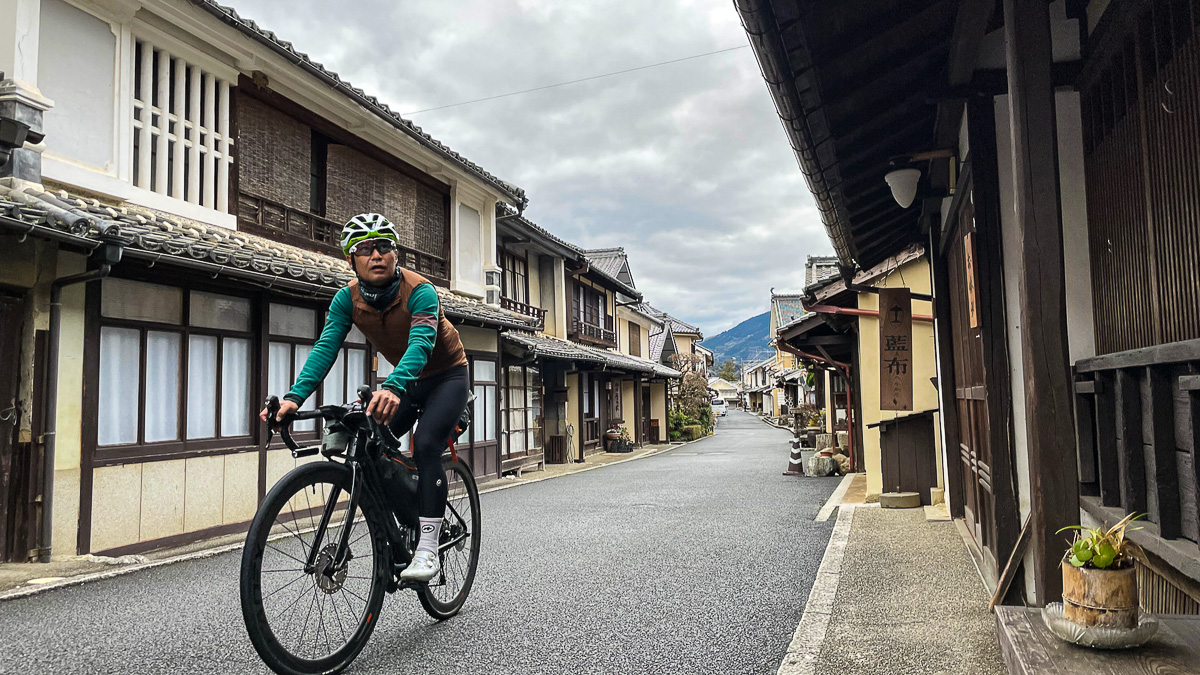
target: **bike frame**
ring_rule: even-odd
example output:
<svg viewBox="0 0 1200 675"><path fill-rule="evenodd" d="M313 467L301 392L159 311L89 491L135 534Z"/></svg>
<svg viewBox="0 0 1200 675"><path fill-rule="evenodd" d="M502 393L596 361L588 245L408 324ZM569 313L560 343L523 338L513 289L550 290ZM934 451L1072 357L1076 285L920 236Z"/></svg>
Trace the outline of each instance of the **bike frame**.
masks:
<svg viewBox="0 0 1200 675"><path fill-rule="evenodd" d="M417 513L394 513L382 491L383 479L373 461L387 448L397 452L399 443L385 426L366 416L364 422L371 430L370 434L360 423L346 449L344 463L351 471L350 495L333 559L336 565L344 564L349 553L349 539L354 514L361 502L365 490L371 503L368 507L388 515L384 520L385 536L393 566L401 569L412 560L404 544L407 526L401 524L400 519L416 520ZM280 434L294 458L308 457L321 452L329 462L342 463L333 458L341 453L325 451L320 445L300 447L290 437L290 423L295 420L320 418L328 422L343 424L349 413L337 418L337 412L344 412L344 406L324 406L316 410L295 413L284 423L278 424ZM330 523L335 515L342 488L334 487L325 505L305 562L304 572L312 575L316 570L316 560ZM439 552L443 552L465 540L470 534L465 521L452 504L447 504L459 530L449 541L439 543ZM279 399L273 396L266 402L270 419L275 419ZM452 436L447 443L450 456L457 461L457 453ZM269 424L268 448L272 429ZM364 397L364 391L360 389L360 400ZM365 394L369 401L369 390Z"/></svg>

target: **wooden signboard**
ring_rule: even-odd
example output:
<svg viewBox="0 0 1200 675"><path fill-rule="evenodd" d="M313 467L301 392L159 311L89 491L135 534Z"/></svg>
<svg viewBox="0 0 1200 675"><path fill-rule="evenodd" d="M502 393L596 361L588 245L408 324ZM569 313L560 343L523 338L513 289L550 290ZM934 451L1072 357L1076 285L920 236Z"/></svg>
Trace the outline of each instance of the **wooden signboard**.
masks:
<svg viewBox="0 0 1200 675"><path fill-rule="evenodd" d="M974 250L973 231L964 235L964 254L966 271L967 301L971 328L979 328L978 296L975 270L974 265Z"/></svg>
<svg viewBox="0 0 1200 675"><path fill-rule="evenodd" d="M910 290L906 288L880 288L879 293L880 344L880 382L881 410L904 411L913 411L912 315Z"/></svg>

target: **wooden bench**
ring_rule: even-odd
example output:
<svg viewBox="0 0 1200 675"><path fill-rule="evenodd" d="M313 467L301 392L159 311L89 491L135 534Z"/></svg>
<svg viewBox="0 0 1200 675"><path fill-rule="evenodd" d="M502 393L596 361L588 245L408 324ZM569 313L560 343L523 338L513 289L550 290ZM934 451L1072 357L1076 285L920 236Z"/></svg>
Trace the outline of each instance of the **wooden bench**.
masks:
<svg viewBox="0 0 1200 675"><path fill-rule="evenodd" d="M501 474L515 471L518 478L522 476L524 470L534 468L542 471L545 467L544 452L537 452L518 457L511 458L502 460Z"/></svg>
<svg viewBox="0 0 1200 675"><path fill-rule="evenodd" d="M1132 675L1146 673L1200 673L1200 616L1158 615L1160 626L1156 635L1142 647L1126 650L1099 650L1073 645L1059 639L1044 626L1040 609L1011 606L995 606L999 643L1010 675L1027 675L1049 673L1085 673L1089 675Z"/></svg>

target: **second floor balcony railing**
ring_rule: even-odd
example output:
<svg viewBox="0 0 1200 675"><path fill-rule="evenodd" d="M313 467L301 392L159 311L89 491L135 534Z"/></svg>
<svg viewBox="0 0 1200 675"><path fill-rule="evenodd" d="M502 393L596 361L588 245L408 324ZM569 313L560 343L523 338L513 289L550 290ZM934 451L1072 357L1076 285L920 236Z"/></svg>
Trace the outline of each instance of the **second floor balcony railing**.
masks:
<svg viewBox="0 0 1200 675"><path fill-rule="evenodd" d="M605 316L605 326L588 323L577 317L573 318L568 338L578 341L613 348L617 347L616 335L613 329L613 316Z"/></svg>
<svg viewBox="0 0 1200 675"><path fill-rule="evenodd" d="M538 329L543 328L546 310L505 297L501 297L501 306L502 308L536 319Z"/></svg>
<svg viewBox="0 0 1200 675"><path fill-rule="evenodd" d="M302 248L341 257L339 242L342 225L336 222L312 213L293 208L261 196L243 191L239 193L238 208L238 226L241 230ZM448 283L448 265L445 258L398 245L399 264L426 277L436 284L444 285Z"/></svg>

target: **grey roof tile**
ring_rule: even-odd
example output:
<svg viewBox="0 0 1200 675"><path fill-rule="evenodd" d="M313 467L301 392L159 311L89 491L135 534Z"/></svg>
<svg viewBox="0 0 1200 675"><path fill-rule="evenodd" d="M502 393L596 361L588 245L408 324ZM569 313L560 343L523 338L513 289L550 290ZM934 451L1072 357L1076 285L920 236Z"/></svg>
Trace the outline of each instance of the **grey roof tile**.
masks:
<svg viewBox="0 0 1200 675"><path fill-rule="evenodd" d="M670 321L674 332L677 333L692 333L700 335L702 331L698 327L683 321L663 311L657 309L647 303L643 302L638 305L638 311L663 321Z"/></svg>
<svg viewBox="0 0 1200 675"><path fill-rule="evenodd" d="M510 332L502 334L502 340L519 346L532 355L593 364L635 372L651 374L661 377L674 378L682 377L679 371L652 361L592 347L542 334Z"/></svg>
<svg viewBox="0 0 1200 675"><path fill-rule="evenodd" d="M594 249L588 249L584 251L587 258L592 264L594 268L598 268L606 274L612 277L617 278L627 260L626 254L623 248L616 248Z"/></svg>
<svg viewBox="0 0 1200 675"><path fill-rule="evenodd" d="M51 193L27 190L18 192L0 186L0 225L6 229L51 238L73 237L92 247L106 234L119 238L126 246L127 257L149 260L154 264L210 264L213 272L250 279L263 286L298 284L308 293L330 297L354 278L343 260L246 233L187 220L166 218L152 211L108 205L95 200L76 197L65 192ZM528 330L538 328L530 318L456 294L444 288L435 287L448 317L505 327Z"/></svg>

